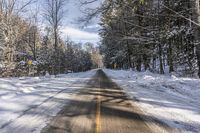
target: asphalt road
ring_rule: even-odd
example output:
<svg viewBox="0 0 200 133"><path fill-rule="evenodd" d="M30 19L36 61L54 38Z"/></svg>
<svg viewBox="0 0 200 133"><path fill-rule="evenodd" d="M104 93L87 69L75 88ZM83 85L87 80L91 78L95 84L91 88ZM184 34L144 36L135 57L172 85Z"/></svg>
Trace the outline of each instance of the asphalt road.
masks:
<svg viewBox="0 0 200 133"><path fill-rule="evenodd" d="M133 101L129 100L124 91L121 89L113 82L108 78L102 70L98 70L95 76L89 81L84 89L81 89L79 93L71 100L69 102L59 113L42 131L44 133L156 133L157 131L149 128L149 126L145 123L151 123L151 121L145 121L141 116L143 115L139 108L135 106Z"/></svg>

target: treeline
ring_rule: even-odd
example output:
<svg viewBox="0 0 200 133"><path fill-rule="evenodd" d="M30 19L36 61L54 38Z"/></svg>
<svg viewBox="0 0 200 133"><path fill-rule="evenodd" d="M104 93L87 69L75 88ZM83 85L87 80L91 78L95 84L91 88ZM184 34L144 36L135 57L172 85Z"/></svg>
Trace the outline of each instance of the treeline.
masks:
<svg viewBox="0 0 200 133"><path fill-rule="evenodd" d="M55 74L73 72L85 71L97 66L92 60L92 53L83 48L82 44L78 44L73 42L69 40L64 40L60 37L60 33L59 28L61 19L62 12L63 0L48 0L44 3L44 7L48 6L44 12L44 17L47 22L45 28L41 30L41 25L38 20L42 16L38 17L39 11L32 14L25 14L28 8L33 7L33 0L1 0L0 3L0 77L17 76L24 76L45 75L46 73ZM27 15L31 16L25 18ZM51 17L50 14L54 14ZM91 48L95 49L94 47Z"/></svg>
<svg viewBox="0 0 200 133"><path fill-rule="evenodd" d="M17 42L14 43L13 52L11 48L2 47L1 52L0 76L6 77L11 76L28 76L45 75L46 73L53 74L57 71L57 74L61 73L76 72L90 70L95 65L97 65L93 63L91 56L93 56L81 46L84 44L78 44L69 40L63 41L60 37L59 39L56 57L55 56L54 51L54 40L51 32L49 28L46 28L45 33L40 33L36 26L26 26L28 27L23 27L25 30L24 34L19 38ZM55 62L55 58L57 59L56 70L54 68ZM24 21L24 26L26 24Z"/></svg>
<svg viewBox="0 0 200 133"><path fill-rule="evenodd" d="M106 0L98 9L101 14L101 24L102 28L100 32L102 38L101 51L104 56L104 63L107 68L124 68L126 69L131 68L138 71L147 70L154 72L158 72L162 74L174 72L181 74L179 75L192 76L197 75L200 65L200 45L199 41L200 35L200 23L199 1L197 0L127 0ZM93 9L88 15L93 15L94 11Z"/></svg>

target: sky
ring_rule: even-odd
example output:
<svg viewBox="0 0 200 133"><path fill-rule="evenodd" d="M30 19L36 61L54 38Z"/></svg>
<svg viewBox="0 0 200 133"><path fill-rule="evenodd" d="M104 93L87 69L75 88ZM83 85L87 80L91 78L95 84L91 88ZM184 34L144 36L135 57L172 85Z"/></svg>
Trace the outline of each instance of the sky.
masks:
<svg viewBox="0 0 200 133"><path fill-rule="evenodd" d="M63 10L65 11L64 16L61 27L60 26L61 37L65 39L69 39L77 43L82 43L91 42L95 44L99 42L100 41L100 37L98 33L98 31L100 28L99 24L98 26L99 20L99 18L94 18L92 22L86 26L83 26L83 23L78 23L78 19L82 16L85 15L80 11L84 9L80 7L80 2L81 0L65 0L67 1L65 6ZM43 16L42 18L43 11L45 11L44 7L45 0L37 0L37 2L30 6L27 10L30 15L23 14L26 19L26 16L33 16L30 14L34 14L34 12L38 12L36 10L39 6L39 10L41 10L41 16L40 14L41 20L39 21L41 21L39 25L42 30L47 25L47 21L46 23ZM98 6L102 0L98 0L98 1L88 6L93 8ZM87 0L82 0L84 1L86 1ZM25 0L20 0L23 1Z"/></svg>
<svg viewBox="0 0 200 133"><path fill-rule="evenodd" d="M80 5L79 0L69 0L66 5L67 13L66 11L65 19L63 22L62 26L61 31L63 37L67 37L71 39L73 41L78 43L81 42L83 43L88 42L96 43L99 42L100 38L98 34L99 27L98 22L98 20L100 19L96 18L89 24L85 27L81 26L84 25L77 22L79 21L77 21L79 17L83 16L83 14L80 10ZM95 3L94 6L97 6L98 4L99 3Z"/></svg>

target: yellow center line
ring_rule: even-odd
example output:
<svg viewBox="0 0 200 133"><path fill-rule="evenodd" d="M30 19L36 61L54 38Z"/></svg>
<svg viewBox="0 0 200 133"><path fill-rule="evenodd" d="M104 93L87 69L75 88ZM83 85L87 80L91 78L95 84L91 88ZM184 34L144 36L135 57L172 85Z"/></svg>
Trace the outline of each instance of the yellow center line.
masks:
<svg viewBox="0 0 200 133"><path fill-rule="evenodd" d="M97 99L97 103L96 116L96 126L95 133L100 133L101 125L101 104L100 95L98 95Z"/></svg>

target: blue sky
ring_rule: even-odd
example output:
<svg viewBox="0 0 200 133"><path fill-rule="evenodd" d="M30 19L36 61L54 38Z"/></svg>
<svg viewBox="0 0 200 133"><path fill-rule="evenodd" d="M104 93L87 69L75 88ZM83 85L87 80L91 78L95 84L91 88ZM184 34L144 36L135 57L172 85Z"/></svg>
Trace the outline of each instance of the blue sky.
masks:
<svg viewBox="0 0 200 133"><path fill-rule="evenodd" d="M83 15L80 10L80 5L79 0L69 0L66 6L67 12L65 16L65 20L63 22L63 26L61 30L63 36L68 37L74 41L77 42L93 42L95 43L99 41L98 29L99 29L98 23L98 19L97 18L93 20L93 22L86 27L82 28L80 28L82 24L78 24L77 21L78 23L77 19ZM97 6L98 3L96 3L92 6Z"/></svg>
<svg viewBox="0 0 200 133"><path fill-rule="evenodd" d="M98 31L100 28L98 24L99 23L99 19L98 18L94 18L92 22L85 27L83 27L83 24L78 23L77 19L84 15L83 14L80 10L80 0L66 0L66 5L64 10L66 10L62 23L62 26L60 27L61 35L64 38L69 38L73 41L78 43L81 42L83 43L88 42L96 43L99 42L100 38L98 34ZM44 5L43 7L44 3L45 0L37 0L37 3L32 5L30 6L32 7L28 7L27 10L31 14L37 11L36 10L39 6L39 10L41 10L40 16L42 16L44 9L43 11ZM47 23L45 20L41 19L40 25L41 27L41 29L43 29ZM98 6L100 3L98 2L102 0L99 0L99 1L89 6L93 8L94 7ZM25 13L24 15L25 19L27 15ZM22 1L24 0L20 0ZM84 1L86 0L82 0ZM30 16L29 14L28 16Z"/></svg>

